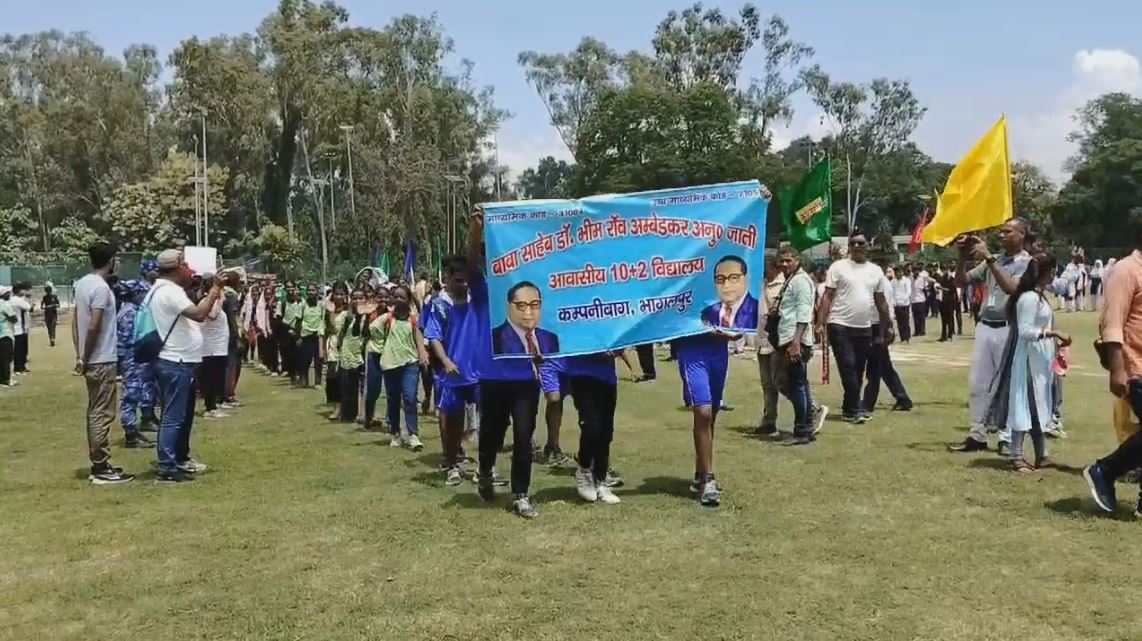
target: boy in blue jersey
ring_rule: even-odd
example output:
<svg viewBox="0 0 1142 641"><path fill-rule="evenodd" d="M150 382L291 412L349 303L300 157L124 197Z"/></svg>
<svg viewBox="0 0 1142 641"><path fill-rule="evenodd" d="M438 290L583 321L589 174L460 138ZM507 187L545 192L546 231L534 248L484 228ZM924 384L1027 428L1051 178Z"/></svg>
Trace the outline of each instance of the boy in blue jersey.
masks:
<svg viewBox="0 0 1142 641"><path fill-rule="evenodd" d="M470 312L474 351L473 358L475 375L479 386L479 406L481 418L479 428L479 462L477 478L479 495L487 502L495 499L493 468L510 422L513 430L511 489L514 496L511 511L522 518L534 518L537 513L528 495L531 477L532 451L531 444L537 421L540 391L537 369L542 358L494 360L493 353L488 286L484 275L483 214L479 209L470 217L469 250L471 307Z"/></svg>
<svg viewBox="0 0 1142 641"><path fill-rule="evenodd" d="M458 256L450 256L443 262L445 291L432 299L426 307L424 315L426 319L425 337L440 366L436 380L437 402L442 432L442 446L447 473L446 485L459 485L463 478L462 438L464 433L466 404L475 403L477 382L472 359L477 340L472 333L471 305L469 299L469 290L467 260Z"/></svg>
<svg viewBox="0 0 1142 641"><path fill-rule="evenodd" d="M613 353L567 357L562 364L574 403L579 416L580 438L578 457L579 468L576 473L576 488L581 498L588 502L601 502L605 504L616 504L621 501L613 492L608 481L610 447L614 432L614 418L617 401L617 376Z"/></svg>
<svg viewBox="0 0 1142 641"><path fill-rule="evenodd" d="M721 408L729 361L727 342L737 340L742 336L712 331L705 333L674 340L682 386L683 400L693 413L693 433L695 448L695 477L692 489L698 492L702 506L714 507L719 505L722 492L716 481L714 471L714 431L717 415Z"/></svg>

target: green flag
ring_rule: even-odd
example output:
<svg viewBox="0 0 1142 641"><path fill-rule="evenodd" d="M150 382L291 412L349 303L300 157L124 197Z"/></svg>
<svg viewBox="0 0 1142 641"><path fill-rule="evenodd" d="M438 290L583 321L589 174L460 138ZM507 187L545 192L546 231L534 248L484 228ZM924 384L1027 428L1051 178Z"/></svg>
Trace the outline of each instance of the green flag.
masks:
<svg viewBox="0 0 1142 641"><path fill-rule="evenodd" d="M801 251L830 240L831 236L832 209L831 194L831 160L827 157L809 170L802 178L798 184L784 189L780 195L781 212L787 239L794 248Z"/></svg>

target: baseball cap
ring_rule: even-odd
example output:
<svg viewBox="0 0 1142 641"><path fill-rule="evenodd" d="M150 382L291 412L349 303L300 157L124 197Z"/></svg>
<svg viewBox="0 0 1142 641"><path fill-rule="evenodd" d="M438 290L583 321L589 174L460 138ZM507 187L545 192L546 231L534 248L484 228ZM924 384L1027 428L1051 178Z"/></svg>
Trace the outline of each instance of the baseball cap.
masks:
<svg viewBox="0 0 1142 641"><path fill-rule="evenodd" d="M0 285L0 296L8 294L10 294L12 290L9 286L6 286Z"/></svg>
<svg viewBox="0 0 1142 641"><path fill-rule="evenodd" d="M166 270L176 269L182 262L182 251L175 249L167 249L159 253L155 261L159 269Z"/></svg>

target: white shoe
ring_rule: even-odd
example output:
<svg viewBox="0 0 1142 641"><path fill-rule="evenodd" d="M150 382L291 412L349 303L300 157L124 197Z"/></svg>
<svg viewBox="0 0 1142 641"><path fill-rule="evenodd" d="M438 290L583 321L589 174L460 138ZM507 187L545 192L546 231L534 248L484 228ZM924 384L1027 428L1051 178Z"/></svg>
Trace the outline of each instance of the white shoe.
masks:
<svg viewBox="0 0 1142 641"><path fill-rule="evenodd" d="M829 407L825 405L820 405L817 410L817 414L814 418L813 429L813 434L815 435L821 431L829 414Z"/></svg>
<svg viewBox="0 0 1142 641"><path fill-rule="evenodd" d="M589 469L580 467L576 470L575 478L576 488L579 495L582 499L588 502L595 502L599 497L592 472Z"/></svg>
<svg viewBox="0 0 1142 641"><path fill-rule="evenodd" d="M401 447L402 443L401 442L401 438L400 434L390 434L390 439L389 448L397 448Z"/></svg>
<svg viewBox="0 0 1142 641"><path fill-rule="evenodd" d="M239 408L241 404L226 402L218 404L218 408L222 410L231 410Z"/></svg>
<svg viewBox="0 0 1142 641"><path fill-rule="evenodd" d="M621 499L615 494L611 488L605 485L597 485L597 497L600 502L605 504L612 505L620 503Z"/></svg>
<svg viewBox="0 0 1142 641"><path fill-rule="evenodd" d="M204 418L217 419L222 419L229 418L231 415L220 409L216 409L214 410L210 410L204 413Z"/></svg>
<svg viewBox="0 0 1142 641"><path fill-rule="evenodd" d="M423 449L423 445L418 436L414 434L408 437L407 442L410 449L415 452L419 452Z"/></svg>

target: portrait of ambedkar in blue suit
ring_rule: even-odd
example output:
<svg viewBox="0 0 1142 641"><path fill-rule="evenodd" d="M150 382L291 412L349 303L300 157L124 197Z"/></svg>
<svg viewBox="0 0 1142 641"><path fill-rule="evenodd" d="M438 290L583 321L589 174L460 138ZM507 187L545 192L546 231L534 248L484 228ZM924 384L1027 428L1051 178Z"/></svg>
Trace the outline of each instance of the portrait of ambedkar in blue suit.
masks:
<svg viewBox="0 0 1142 641"><path fill-rule="evenodd" d="M492 333L493 351L494 355L549 355L559 352L559 340L556 333L537 327L541 317L542 305L541 292L536 285L528 281L523 281L510 288L507 297L507 321L494 329Z"/></svg>
<svg viewBox="0 0 1142 641"><path fill-rule="evenodd" d="M714 281L719 301L705 308L701 315L703 323L713 326L746 330L757 330L759 308L757 299L748 293L749 282L746 262L740 256L728 255L719 260L715 267Z"/></svg>

